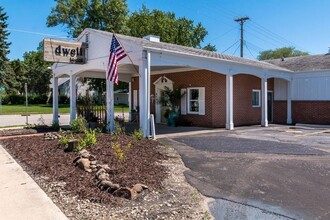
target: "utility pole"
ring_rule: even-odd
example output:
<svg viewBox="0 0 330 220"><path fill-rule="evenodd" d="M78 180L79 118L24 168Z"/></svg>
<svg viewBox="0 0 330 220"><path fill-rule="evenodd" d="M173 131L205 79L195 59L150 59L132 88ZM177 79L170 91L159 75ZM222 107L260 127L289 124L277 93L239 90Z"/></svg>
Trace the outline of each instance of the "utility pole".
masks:
<svg viewBox="0 0 330 220"><path fill-rule="evenodd" d="M243 18L238 18L233 21L240 23L238 24L240 24L241 36L240 42L241 40L240 47L240 57L243 57L243 53L244 41L244 34L243 36L244 31L243 26L245 21L249 20L249 17L241 17Z"/></svg>

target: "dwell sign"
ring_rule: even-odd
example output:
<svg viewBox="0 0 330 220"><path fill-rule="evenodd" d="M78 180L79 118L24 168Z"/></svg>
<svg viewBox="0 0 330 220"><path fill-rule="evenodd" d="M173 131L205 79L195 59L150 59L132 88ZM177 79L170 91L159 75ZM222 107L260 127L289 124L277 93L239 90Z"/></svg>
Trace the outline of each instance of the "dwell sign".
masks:
<svg viewBox="0 0 330 220"><path fill-rule="evenodd" d="M45 38L43 41L44 56L44 60L46 61L63 63L82 64L86 63L86 52L87 44L85 44L87 43L56 40L56 39Z"/></svg>

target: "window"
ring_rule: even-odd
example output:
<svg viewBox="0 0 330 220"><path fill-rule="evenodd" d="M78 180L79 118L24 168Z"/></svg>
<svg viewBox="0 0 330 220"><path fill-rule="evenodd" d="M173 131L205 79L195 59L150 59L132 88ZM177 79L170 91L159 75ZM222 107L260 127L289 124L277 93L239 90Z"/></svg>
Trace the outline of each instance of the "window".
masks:
<svg viewBox="0 0 330 220"><path fill-rule="evenodd" d="M260 90L253 90L252 93L252 107L260 107Z"/></svg>
<svg viewBox="0 0 330 220"><path fill-rule="evenodd" d="M188 97L187 102L188 100L188 114L194 114L205 115L205 88L203 87L197 87L195 88L189 88L187 89Z"/></svg>

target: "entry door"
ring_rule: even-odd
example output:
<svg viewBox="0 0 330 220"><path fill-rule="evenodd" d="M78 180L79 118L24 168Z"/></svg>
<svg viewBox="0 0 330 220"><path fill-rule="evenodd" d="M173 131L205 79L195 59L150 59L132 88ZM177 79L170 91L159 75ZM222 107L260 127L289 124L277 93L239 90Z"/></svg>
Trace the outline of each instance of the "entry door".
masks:
<svg viewBox="0 0 330 220"><path fill-rule="evenodd" d="M268 106L267 105L268 114L268 122L271 123L273 122L273 93L272 91L268 91L267 96L268 102L267 100Z"/></svg>

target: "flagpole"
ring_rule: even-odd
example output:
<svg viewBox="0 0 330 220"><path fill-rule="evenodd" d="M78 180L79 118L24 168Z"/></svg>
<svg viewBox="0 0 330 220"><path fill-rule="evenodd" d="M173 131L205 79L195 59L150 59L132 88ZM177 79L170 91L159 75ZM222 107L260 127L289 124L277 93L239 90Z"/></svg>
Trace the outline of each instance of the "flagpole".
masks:
<svg viewBox="0 0 330 220"><path fill-rule="evenodd" d="M126 53L126 54L130 61L132 63L135 70L138 74L140 76L139 72L133 62L126 50L124 46L121 42L119 38L118 39L116 34L112 29L113 34L116 38L120 44L123 48Z"/></svg>

